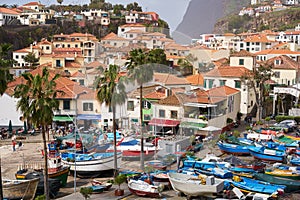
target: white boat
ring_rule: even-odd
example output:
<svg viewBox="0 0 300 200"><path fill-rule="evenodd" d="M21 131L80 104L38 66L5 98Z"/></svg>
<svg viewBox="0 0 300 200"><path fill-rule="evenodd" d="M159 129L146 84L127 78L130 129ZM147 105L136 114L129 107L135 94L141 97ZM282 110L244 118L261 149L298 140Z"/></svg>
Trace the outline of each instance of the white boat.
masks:
<svg viewBox="0 0 300 200"><path fill-rule="evenodd" d="M148 197L157 198L161 196L160 191L161 193L159 186L150 185L150 184L144 181L140 180L136 180L131 179L128 183L128 187L131 193L136 194L134 195Z"/></svg>
<svg viewBox="0 0 300 200"><path fill-rule="evenodd" d="M215 197L214 195L219 193L223 191L224 187L224 180L215 178L216 177L202 175L197 177L197 176L179 173L168 173L169 179L171 183L173 189L178 192L187 195L188 198L193 197L202 196L211 197Z"/></svg>
<svg viewBox="0 0 300 200"><path fill-rule="evenodd" d="M110 170L114 170L114 153L112 152L98 153L92 153L86 154L70 152L66 152L61 154L63 164L69 166L70 166L70 170L73 174L76 169L76 175L79 177L96 177ZM119 168L121 161L122 155L121 153L117 153L117 168ZM75 159L76 157L76 161L75 163Z"/></svg>
<svg viewBox="0 0 300 200"><path fill-rule="evenodd" d="M36 179L26 180L14 180L4 179L2 180L3 194L4 199L15 199L30 200L34 199L39 181L39 178L34 178Z"/></svg>
<svg viewBox="0 0 300 200"><path fill-rule="evenodd" d="M205 162L211 162L216 163L220 166L228 168L232 165L228 162L225 162L222 158L215 156L217 155L212 154L208 153L210 154L206 154L206 156L200 161Z"/></svg>

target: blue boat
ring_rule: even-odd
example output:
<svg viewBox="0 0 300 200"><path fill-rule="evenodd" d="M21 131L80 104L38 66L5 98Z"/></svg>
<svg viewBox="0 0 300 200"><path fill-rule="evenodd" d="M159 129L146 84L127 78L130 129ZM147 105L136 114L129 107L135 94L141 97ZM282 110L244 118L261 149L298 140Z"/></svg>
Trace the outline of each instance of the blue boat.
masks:
<svg viewBox="0 0 300 200"><path fill-rule="evenodd" d="M217 144L220 150L225 153L237 155L250 155L250 152L247 146L238 145L236 144L232 144L224 142L219 141Z"/></svg>
<svg viewBox="0 0 300 200"><path fill-rule="evenodd" d="M300 157L296 156L298 157L294 156L293 156L289 162L290 162L290 164L298 166L300 166Z"/></svg>
<svg viewBox="0 0 300 200"><path fill-rule="evenodd" d="M285 163L287 160L287 156L285 152L285 151L278 150L274 149L269 149L263 146L261 147L249 146L248 148L250 152L250 153L253 157L257 159L269 161L276 162L281 162Z"/></svg>
<svg viewBox="0 0 300 200"><path fill-rule="evenodd" d="M236 176L232 179L234 180L227 179L229 180L225 180L235 187L236 187L243 191L248 192L255 192L267 194L275 194L273 193L283 194L286 187L287 186L281 185L271 184L267 182L256 180L244 177L242 178Z"/></svg>

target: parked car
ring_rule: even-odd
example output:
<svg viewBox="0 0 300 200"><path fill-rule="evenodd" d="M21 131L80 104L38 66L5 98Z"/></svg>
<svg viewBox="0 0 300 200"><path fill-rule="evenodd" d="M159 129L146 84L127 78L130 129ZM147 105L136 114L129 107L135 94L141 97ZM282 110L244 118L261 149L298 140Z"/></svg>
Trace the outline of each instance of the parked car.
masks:
<svg viewBox="0 0 300 200"><path fill-rule="evenodd" d="M271 130L279 131L281 130L285 132L286 133L294 131L292 130L294 129L286 124L283 124L277 123L270 127Z"/></svg>
<svg viewBox="0 0 300 200"><path fill-rule="evenodd" d="M274 126L279 126L284 127L284 126L288 127L288 128L290 132L295 131L293 130L297 128L297 122L294 120L284 120L278 123L275 123Z"/></svg>

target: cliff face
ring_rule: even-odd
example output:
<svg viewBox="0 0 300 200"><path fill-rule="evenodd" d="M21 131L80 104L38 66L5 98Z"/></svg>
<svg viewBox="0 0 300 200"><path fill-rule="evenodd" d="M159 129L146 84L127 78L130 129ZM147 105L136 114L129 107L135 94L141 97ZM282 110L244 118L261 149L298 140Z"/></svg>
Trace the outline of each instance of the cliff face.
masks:
<svg viewBox="0 0 300 200"><path fill-rule="evenodd" d="M221 18L230 13L236 12L240 10L244 6L249 4L251 0L195 0L191 0L182 21L175 30L172 34L172 36L177 42L182 43L186 43L184 44L190 43L192 38L199 38L199 35L205 33L213 33L215 23Z"/></svg>

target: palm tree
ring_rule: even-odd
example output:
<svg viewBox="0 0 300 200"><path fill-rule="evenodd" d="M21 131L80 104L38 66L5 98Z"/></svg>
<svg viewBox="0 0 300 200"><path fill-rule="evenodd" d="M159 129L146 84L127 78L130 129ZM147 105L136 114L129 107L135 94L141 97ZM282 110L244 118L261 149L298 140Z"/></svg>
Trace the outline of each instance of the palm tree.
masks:
<svg viewBox="0 0 300 200"><path fill-rule="evenodd" d="M29 63L29 67L31 68L37 65L39 60L39 58L36 58L35 54L31 52L29 53L24 57L24 61L28 63Z"/></svg>
<svg viewBox="0 0 300 200"><path fill-rule="evenodd" d="M142 128L143 124L143 109L142 105L143 91L143 84L144 84L153 80L153 72L154 67L153 63L161 64L165 64L167 63L166 58L166 56L163 50L159 49L155 49L148 51L141 49L133 49L129 54L129 61L127 64L129 72L129 77L135 81L136 81L139 86L140 94L140 110L141 144L141 159L140 157L141 163L141 169L144 170L144 146L143 137L144 137Z"/></svg>
<svg viewBox="0 0 300 200"><path fill-rule="evenodd" d="M118 77L119 67L116 65L110 65L109 68L104 71L103 75L96 78L95 83L96 88L97 92L97 98L100 103L104 103L110 108L112 108L113 118L113 123L114 145L114 178L117 174L117 166L118 168L117 161L116 136L116 105L120 105L124 103L126 99L126 97L125 88L122 80Z"/></svg>
<svg viewBox="0 0 300 200"><path fill-rule="evenodd" d="M58 74L51 76L47 68L43 68L42 74L33 75L29 73L22 74L22 77L26 80L25 84L21 84L15 87L15 91L13 96L20 99L17 104L17 108L21 110L25 119L29 119L33 123L35 127L41 126L42 132L43 141L44 159L44 166L45 164L44 173L44 187L45 195L47 200L49 199L49 194L48 171L47 153L46 138L46 130L47 126L51 124L53 120L54 115L53 110L58 109L59 103L56 99L57 94L62 92L56 89L56 85L55 81L59 78Z"/></svg>
<svg viewBox="0 0 300 200"><path fill-rule="evenodd" d="M13 66L14 62L14 60L12 59L10 59L9 53L12 49L12 45L7 43L2 43L4 44L0 44L0 95L3 95L7 88L7 83L12 80L12 76L9 71L9 68Z"/></svg>

